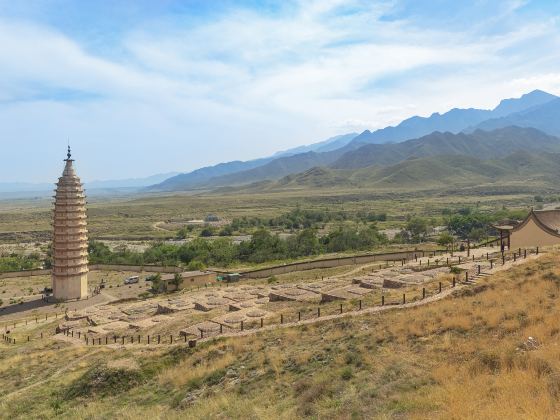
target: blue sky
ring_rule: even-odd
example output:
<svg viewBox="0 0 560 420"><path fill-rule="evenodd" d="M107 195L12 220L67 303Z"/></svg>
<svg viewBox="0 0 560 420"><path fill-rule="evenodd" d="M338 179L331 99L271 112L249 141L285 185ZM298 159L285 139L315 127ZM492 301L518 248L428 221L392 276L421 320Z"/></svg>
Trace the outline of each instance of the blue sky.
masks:
<svg viewBox="0 0 560 420"><path fill-rule="evenodd" d="M61 169L68 137L83 180L139 177L168 171L185 171L224 161L255 158L298 145L312 143L337 134L385 127L412 115L427 115L454 107L492 108L503 98L515 97L537 88L560 95L560 2L528 0L495 1L391 0L383 1L337 0L309 1L158 0L131 1L0 0L0 182L54 182Z"/></svg>

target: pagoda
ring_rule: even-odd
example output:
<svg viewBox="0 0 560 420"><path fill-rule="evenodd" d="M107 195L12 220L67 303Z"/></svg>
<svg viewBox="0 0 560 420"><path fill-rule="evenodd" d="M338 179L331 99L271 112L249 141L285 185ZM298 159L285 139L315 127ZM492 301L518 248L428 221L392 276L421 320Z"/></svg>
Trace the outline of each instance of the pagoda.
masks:
<svg viewBox="0 0 560 420"><path fill-rule="evenodd" d="M69 145L63 173L56 185L54 200L53 245L52 249L53 253L52 284L54 298L58 300L81 299L87 297L88 291L87 277L88 273L88 247L85 194L79 178L74 169Z"/></svg>

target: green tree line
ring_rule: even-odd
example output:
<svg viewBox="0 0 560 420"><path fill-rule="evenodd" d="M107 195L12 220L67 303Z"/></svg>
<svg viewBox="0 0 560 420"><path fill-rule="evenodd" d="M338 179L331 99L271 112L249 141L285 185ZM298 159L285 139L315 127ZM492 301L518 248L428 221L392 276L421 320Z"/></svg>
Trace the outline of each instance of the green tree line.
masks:
<svg viewBox="0 0 560 420"><path fill-rule="evenodd" d="M326 235L320 236L314 228L304 228L294 235L284 238L263 228L257 229L249 240L236 243L229 238L224 237L208 240L197 238L189 242L179 245L160 242L153 244L143 252L137 252L124 247L119 248L113 251L103 243L92 240L89 245L89 258L91 263L120 264L155 264L174 265L179 264L186 265L193 269L205 266L228 266L238 262L255 263L317 255L328 252L335 252L370 249L388 242L387 237L379 232L375 225L351 224L346 223L338 226Z"/></svg>

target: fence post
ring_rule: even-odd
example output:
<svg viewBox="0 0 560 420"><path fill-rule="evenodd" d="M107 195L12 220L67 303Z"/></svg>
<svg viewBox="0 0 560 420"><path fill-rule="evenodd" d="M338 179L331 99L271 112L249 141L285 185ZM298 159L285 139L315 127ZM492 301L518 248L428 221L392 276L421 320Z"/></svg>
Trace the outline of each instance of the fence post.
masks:
<svg viewBox="0 0 560 420"><path fill-rule="evenodd" d="M125 342L125 338L123 335L122 337L122 344L123 346Z"/></svg>
<svg viewBox="0 0 560 420"><path fill-rule="evenodd" d="M527 251L528 250L524 249L524 258L528 257L527 256Z"/></svg>
<svg viewBox="0 0 560 420"><path fill-rule="evenodd" d="M425 299L426 291L424 287L422 289L422 299Z"/></svg>
<svg viewBox="0 0 560 420"><path fill-rule="evenodd" d="M465 282L468 282L469 280L468 270L467 272L466 270L465 275Z"/></svg>
<svg viewBox="0 0 560 420"><path fill-rule="evenodd" d="M260 323L261 329L263 327L264 321L262 317L261 316Z"/></svg>
<svg viewBox="0 0 560 420"><path fill-rule="evenodd" d="M383 294L381 298L381 305L384 306L385 302L385 298Z"/></svg>
<svg viewBox="0 0 560 420"><path fill-rule="evenodd" d="M220 334L224 333L223 332L223 324L220 324Z"/></svg>
<svg viewBox="0 0 560 420"><path fill-rule="evenodd" d="M362 310L362 300L359 300L359 310Z"/></svg>
<svg viewBox="0 0 560 420"><path fill-rule="evenodd" d="M280 314L280 323L283 324L283 314Z"/></svg>
<svg viewBox="0 0 560 420"><path fill-rule="evenodd" d="M241 323L240 327L241 325L241 331L245 330L244 329L244 323L242 319Z"/></svg>
<svg viewBox="0 0 560 420"><path fill-rule="evenodd" d="M320 317L320 308L318 308L317 311L317 316Z"/></svg>
<svg viewBox="0 0 560 420"><path fill-rule="evenodd" d="M454 276L453 278L453 281L452 284L454 288L456 285L456 280Z"/></svg>
<svg viewBox="0 0 560 420"><path fill-rule="evenodd" d="M505 264L505 256L506 255L502 254L502 262L504 266Z"/></svg>
<svg viewBox="0 0 560 420"><path fill-rule="evenodd" d="M161 341L161 337L158 333L158 343L159 345ZM202 329L201 332L202 334Z"/></svg>
<svg viewBox="0 0 560 420"><path fill-rule="evenodd" d="M173 336L171 333L170 338L170 344L173 344Z"/></svg>
<svg viewBox="0 0 560 420"><path fill-rule="evenodd" d="M405 304L406 302L406 297L404 293L403 294L403 298L402 303Z"/></svg>
<svg viewBox="0 0 560 420"><path fill-rule="evenodd" d="M481 267L480 263L477 267L477 270L478 274L481 274Z"/></svg>
<svg viewBox="0 0 560 420"><path fill-rule="evenodd" d="M536 255L540 254L539 253L539 248L537 245L536 250Z"/></svg>
<svg viewBox="0 0 560 420"><path fill-rule="evenodd" d="M443 283L439 282L439 293L441 293L442 289L442 284Z"/></svg>
<svg viewBox="0 0 560 420"><path fill-rule="evenodd" d="M148 335L147 338L147 343L150 344L150 335ZM186 334L185 337L186 339Z"/></svg>
<svg viewBox="0 0 560 420"><path fill-rule="evenodd" d="M139 334L138 336L138 341L139 345L141 341L141 337Z"/></svg>
<svg viewBox="0 0 560 420"><path fill-rule="evenodd" d="M340 304L340 314L344 313L343 312L343 306L344 305Z"/></svg>
<svg viewBox="0 0 560 420"><path fill-rule="evenodd" d="M513 254L513 260L515 263L516 259L517 256L515 252Z"/></svg>

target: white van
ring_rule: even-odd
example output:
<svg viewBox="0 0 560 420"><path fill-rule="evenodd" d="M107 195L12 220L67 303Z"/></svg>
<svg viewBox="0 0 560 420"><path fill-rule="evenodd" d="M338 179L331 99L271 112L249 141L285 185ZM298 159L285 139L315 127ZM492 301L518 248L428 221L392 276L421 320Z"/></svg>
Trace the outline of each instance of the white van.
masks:
<svg viewBox="0 0 560 420"><path fill-rule="evenodd" d="M139 282L139 276L133 276L126 279L125 279L124 283L125 285L130 284L134 284Z"/></svg>

